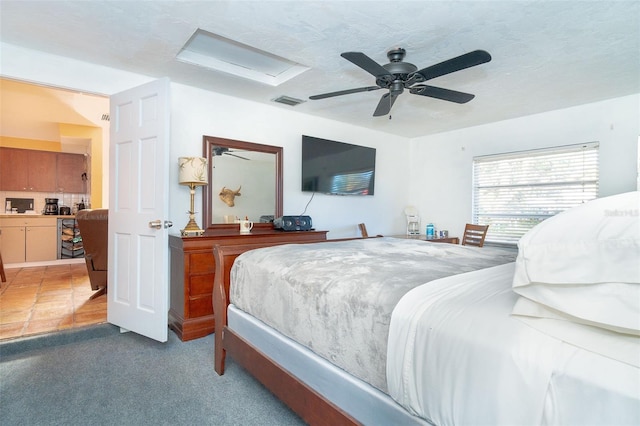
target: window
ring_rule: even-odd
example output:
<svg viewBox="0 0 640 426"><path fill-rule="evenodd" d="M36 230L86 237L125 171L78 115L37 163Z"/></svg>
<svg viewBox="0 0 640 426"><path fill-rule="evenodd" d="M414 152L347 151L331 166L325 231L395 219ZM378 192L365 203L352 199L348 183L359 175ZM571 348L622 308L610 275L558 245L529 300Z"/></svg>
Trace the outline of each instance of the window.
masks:
<svg viewBox="0 0 640 426"><path fill-rule="evenodd" d="M473 222L477 224L489 224L486 242L514 244L531 228L545 219L567 209L595 198L598 194L599 169L598 164L598 142L531 151L475 157L473 161Z"/></svg>

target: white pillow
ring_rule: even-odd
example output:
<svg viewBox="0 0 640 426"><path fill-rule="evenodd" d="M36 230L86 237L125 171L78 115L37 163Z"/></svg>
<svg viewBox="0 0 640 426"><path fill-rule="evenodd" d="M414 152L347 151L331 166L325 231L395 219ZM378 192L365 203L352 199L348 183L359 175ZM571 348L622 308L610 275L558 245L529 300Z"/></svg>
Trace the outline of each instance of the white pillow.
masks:
<svg viewBox="0 0 640 426"><path fill-rule="evenodd" d="M514 291L522 296L553 309L560 315L565 314L568 321L582 322L581 319L592 325L630 334L640 334L640 192L636 191L594 200L559 214L542 222L522 237L518 244L519 250L513 284Z"/></svg>

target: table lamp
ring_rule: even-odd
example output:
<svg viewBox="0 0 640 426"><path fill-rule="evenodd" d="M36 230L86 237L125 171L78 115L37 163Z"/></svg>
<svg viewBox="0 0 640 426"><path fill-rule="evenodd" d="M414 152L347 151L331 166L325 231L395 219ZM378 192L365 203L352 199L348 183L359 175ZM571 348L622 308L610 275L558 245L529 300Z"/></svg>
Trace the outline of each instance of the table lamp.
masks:
<svg viewBox="0 0 640 426"><path fill-rule="evenodd" d="M189 186L190 190L190 200L189 221L185 228L181 230L182 236L198 236L204 234L204 230L199 227L195 221L194 200L195 190L196 186L203 186L208 184L207 167L207 159L202 157L181 157L178 159L179 167L179 184Z"/></svg>

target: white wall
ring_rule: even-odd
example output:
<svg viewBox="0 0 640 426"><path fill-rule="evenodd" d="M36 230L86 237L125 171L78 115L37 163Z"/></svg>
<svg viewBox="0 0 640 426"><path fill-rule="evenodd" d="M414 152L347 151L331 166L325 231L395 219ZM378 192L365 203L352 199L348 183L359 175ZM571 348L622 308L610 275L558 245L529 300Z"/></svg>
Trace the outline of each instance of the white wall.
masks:
<svg viewBox="0 0 640 426"><path fill-rule="evenodd" d="M410 200L419 210L423 226L432 221L438 229L448 229L451 235L461 235L465 223L471 221L472 201L472 158L476 156L596 141L600 142L600 178L599 197L636 190L638 155L638 137L640 133L640 95L633 95L585 105L419 138L411 140L411 191Z"/></svg>
<svg viewBox="0 0 640 426"><path fill-rule="evenodd" d="M365 222L370 234L388 234L405 232L403 210L408 198L408 188L406 182L406 166L408 162L409 140L299 113L285 109L242 100L174 83L172 87L172 136L171 157L202 155L202 136L207 135L279 146L283 146L284 192L284 214L291 215L302 214L310 198L310 194L301 192L301 135L304 134L377 148L375 196L330 196L317 193L304 213L312 217L314 228L330 231L329 238L359 236L358 223ZM176 185L172 190L171 215L175 224L186 223L184 211L189 202L187 190ZM196 202L196 211L202 211L201 195L198 191ZM177 170L171 170L170 182L177 181Z"/></svg>

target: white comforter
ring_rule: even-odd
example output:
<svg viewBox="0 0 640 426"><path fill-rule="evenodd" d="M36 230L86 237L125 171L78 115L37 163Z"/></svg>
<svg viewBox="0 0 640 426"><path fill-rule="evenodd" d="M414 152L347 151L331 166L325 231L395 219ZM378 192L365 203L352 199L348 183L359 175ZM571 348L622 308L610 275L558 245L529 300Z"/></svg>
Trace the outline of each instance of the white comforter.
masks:
<svg viewBox="0 0 640 426"><path fill-rule="evenodd" d="M533 329L510 314L517 297L510 289L515 265L511 263L437 280L411 290L400 301L392 313L387 358L387 381L389 394L409 411L437 425L523 425L553 424L574 425L597 424L640 424L640 373L638 368L570 345Z"/></svg>

